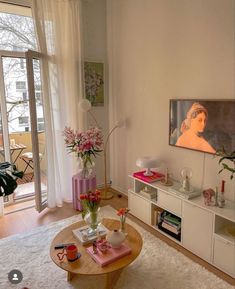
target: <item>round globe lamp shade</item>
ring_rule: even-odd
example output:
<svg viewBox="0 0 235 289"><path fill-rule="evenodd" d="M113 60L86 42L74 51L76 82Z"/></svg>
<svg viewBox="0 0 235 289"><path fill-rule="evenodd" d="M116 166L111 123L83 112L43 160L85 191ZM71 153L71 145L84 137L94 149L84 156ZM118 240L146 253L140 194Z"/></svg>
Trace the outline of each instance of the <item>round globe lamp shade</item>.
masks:
<svg viewBox="0 0 235 289"><path fill-rule="evenodd" d="M145 168L146 170L144 174L146 176L151 176L154 174L151 172L151 168L155 168L158 164L157 160L150 157L142 157L137 159L136 164L138 167Z"/></svg>
<svg viewBox="0 0 235 289"><path fill-rule="evenodd" d="M79 107L82 111L87 112L91 109L91 105L90 101L86 99L81 99L83 100L79 101Z"/></svg>

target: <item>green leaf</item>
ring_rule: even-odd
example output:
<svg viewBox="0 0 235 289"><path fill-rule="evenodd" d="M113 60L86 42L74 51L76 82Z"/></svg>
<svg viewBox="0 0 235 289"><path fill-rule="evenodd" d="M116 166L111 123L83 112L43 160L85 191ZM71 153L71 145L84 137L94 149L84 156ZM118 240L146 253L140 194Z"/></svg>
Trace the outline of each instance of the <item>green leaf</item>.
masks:
<svg viewBox="0 0 235 289"><path fill-rule="evenodd" d="M24 175L23 171L16 171L11 173L18 178L21 178L22 179Z"/></svg>
<svg viewBox="0 0 235 289"><path fill-rule="evenodd" d="M0 164L0 196L5 196L9 195L13 193L17 186L17 181L16 183L17 178L21 177L22 179L23 175L23 172L17 170L16 166L7 162L5 162Z"/></svg>

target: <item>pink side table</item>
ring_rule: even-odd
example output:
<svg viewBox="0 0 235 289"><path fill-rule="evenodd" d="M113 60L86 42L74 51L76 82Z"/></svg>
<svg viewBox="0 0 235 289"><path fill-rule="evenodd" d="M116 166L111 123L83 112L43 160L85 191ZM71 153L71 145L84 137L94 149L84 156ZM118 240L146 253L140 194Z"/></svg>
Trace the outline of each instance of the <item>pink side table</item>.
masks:
<svg viewBox="0 0 235 289"><path fill-rule="evenodd" d="M76 210L82 211L82 205L80 201L80 194L86 193L91 190L95 190L96 188L96 175L92 174L90 177L86 178L81 178L83 177L79 174L77 174L72 177L72 184L73 202L73 208Z"/></svg>

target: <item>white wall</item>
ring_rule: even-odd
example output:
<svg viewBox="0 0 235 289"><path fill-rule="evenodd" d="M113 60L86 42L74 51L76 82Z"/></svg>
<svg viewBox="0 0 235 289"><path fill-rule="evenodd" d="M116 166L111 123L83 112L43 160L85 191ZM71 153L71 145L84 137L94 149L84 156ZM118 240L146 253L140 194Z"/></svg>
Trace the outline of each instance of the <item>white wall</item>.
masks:
<svg viewBox="0 0 235 289"><path fill-rule="evenodd" d="M104 135L106 135L108 130L108 92L107 85L108 81L107 72L107 51L106 47L107 43L106 38L106 0L82 0L82 16L83 32L84 48L83 46L84 54L84 59L88 61L101 62L105 63L105 106L101 107L93 107L92 112L102 128ZM103 173L104 169L103 160L103 156L101 153L100 156L95 159L97 174L97 184L104 184L104 178ZM88 118L89 124L92 126L96 125L91 118Z"/></svg>
<svg viewBox="0 0 235 289"><path fill-rule="evenodd" d="M111 176L113 180L113 186L125 193L130 185L127 175L139 169L134 165L137 158L144 155L156 156L167 165L175 178L179 179L180 171L185 166L193 168L193 186L208 188L219 184L222 177L226 179L226 198L235 199L235 189L234 182L230 181L227 173L219 175L218 159L209 154L168 146L169 117L169 99L173 98L228 99L235 98L234 87L234 18L234 0L107 0L108 54L110 70L110 123L118 116L124 115L128 117L128 123L127 128L118 130L113 138L111 156Z"/></svg>

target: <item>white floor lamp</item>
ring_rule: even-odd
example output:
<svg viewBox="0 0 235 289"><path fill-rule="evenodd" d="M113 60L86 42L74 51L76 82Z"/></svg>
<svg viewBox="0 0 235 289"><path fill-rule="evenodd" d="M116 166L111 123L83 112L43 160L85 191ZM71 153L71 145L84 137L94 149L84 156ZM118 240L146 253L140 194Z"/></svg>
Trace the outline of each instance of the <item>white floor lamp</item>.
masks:
<svg viewBox="0 0 235 289"><path fill-rule="evenodd" d="M95 117L92 113L91 110L91 105L90 101L86 99L81 99L83 100L79 101L79 108L83 111L89 113L89 114L95 123L98 128L100 128L100 126Z"/></svg>
<svg viewBox="0 0 235 289"><path fill-rule="evenodd" d="M105 138L104 141L103 154L104 152L104 189L101 195L101 199L106 200L111 199L113 196L112 192L108 191L107 178L107 148L110 137L114 131L118 128L125 126L125 120L120 119L120 120L116 122L116 123ZM79 103L79 108L85 112L89 113L89 114L92 118L97 126L98 127L100 128L100 126L95 117L92 113L91 110L91 105L90 101L86 99L82 99Z"/></svg>
<svg viewBox="0 0 235 289"><path fill-rule="evenodd" d="M122 120L117 121L117 123L115 125L110 131L107 136L104 142L104 177L104 190L101 195L101 199L106 200L111 199L113 197L113 193L108 190L107 179L107 147L110 137L115 130L115 129L123 127L125 125L125 121L121 119Z"/></svg>

